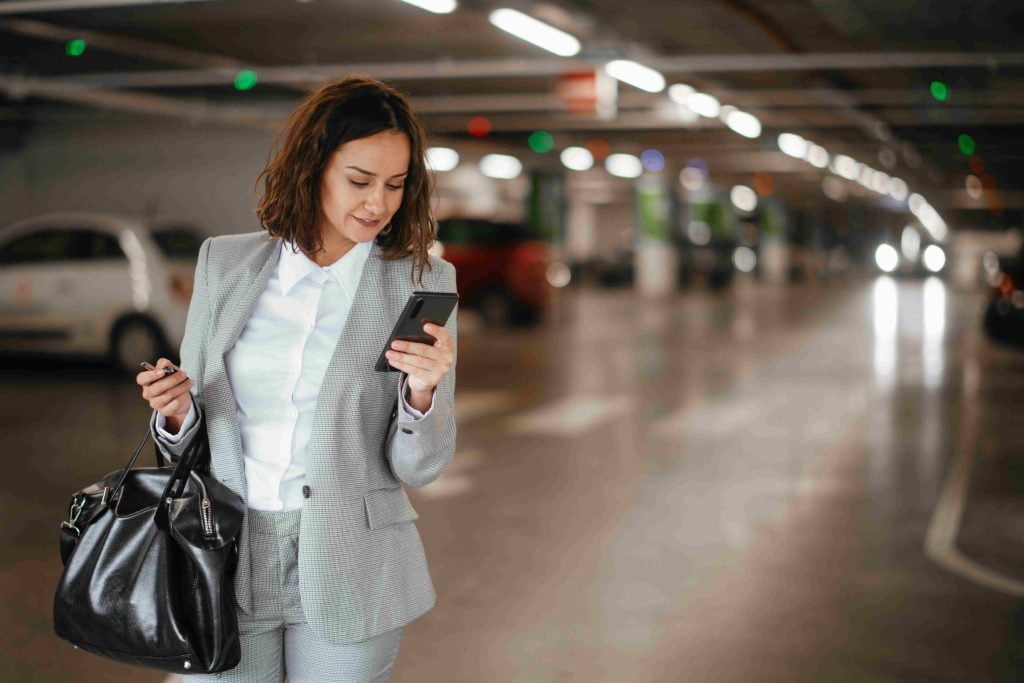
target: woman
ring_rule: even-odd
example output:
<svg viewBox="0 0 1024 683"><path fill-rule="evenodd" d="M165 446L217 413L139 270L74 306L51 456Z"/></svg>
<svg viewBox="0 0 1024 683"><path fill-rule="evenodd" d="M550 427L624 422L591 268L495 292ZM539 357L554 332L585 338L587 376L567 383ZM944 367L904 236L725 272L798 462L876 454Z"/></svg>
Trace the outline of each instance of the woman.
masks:
<svg viewBox="0 0 1024 683"><path fill-rule="evenodd" d="M456 345L455 313L444 327L425 325L436 344L396 342L388 352L389 363L402 373L375 373L374 364L406 300L414 289L455 292L454 267L426 253L436 234L429 207L430 183L424 160L424 132L404 97L388 85L367 78L346 78L312 95L290 116L276 155L261 175L265 190L257 212L265 232L207 239L200 252L179 370L166 377L167 358L136 378L154 412L153 429L162 450L172 457L181 454L205 421L210 444L212 475L246 498L248 510L239 543L239 559L235 581L242 652L239 667L215 678L221 681L386 681L395 660L404 625L432 607L435 599L412 508L400 484L423 486L437 477L453 455L455 439L453 404Z"/></svg>

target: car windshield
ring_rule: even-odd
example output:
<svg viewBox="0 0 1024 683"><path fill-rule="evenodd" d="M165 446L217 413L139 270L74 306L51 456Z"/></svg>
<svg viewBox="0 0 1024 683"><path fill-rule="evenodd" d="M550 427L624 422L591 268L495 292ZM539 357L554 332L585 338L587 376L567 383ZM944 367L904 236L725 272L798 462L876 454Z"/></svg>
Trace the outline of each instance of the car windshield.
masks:
<svg viewBox="0 0 1024 683"><path fill-rule="evenodd" d="M152 232L152 238L164 256L169 259L195 259L198 255L203 240L202 236L193 230L183 228L160 229Z"/></svg>

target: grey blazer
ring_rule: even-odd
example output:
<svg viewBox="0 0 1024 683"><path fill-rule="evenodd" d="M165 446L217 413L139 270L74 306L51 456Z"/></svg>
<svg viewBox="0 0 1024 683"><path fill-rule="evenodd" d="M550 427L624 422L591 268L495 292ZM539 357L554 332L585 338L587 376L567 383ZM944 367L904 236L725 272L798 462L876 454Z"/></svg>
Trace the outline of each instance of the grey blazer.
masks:
<svg viewBox="0 0 1024 683"><path fill-rule="evenodd" d="M410 293L415 290L456 291L454 266L431 256L432 269L424 272L422 288L413 284L411 259L384 261L376 245L366 262L344 330L328 364L316 408L308 454L307 477L310 494L304 504L299 541L299 568L302 605L311 627L330 642L350 644L406 624L431 608L436 599L419 535L413 522L418 517L400 484L423 486L436 478L454 455L456 432L453 409L455 375L454 366L437 387L432 410L422 420L412 420L396 409L400 374L374 372L374 364ZM225 354L234 346L272 274L283 244L262 232L207 239L201 247L181 355L182 366L194 381L193 398L206 418L212 458L211 473L244 498L247 490L236 402L226 373ZM252 610L251 571L247 523L241 533L235 588L238 604L247 612ZM194 427L175 445L156 439L161 448L171 459L181 454L198 429ZM456 338L456 316L453 312L446 329Z"/></svg>

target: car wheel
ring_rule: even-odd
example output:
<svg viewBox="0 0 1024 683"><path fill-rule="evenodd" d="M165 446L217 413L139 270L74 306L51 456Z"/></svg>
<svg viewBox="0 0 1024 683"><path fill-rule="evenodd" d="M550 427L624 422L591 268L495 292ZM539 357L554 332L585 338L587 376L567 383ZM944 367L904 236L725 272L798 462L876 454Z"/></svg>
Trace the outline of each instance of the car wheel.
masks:
<svg viewBox="0 0 1024 683"><path fill-rule="evenodd" d="M486 290L478 299L477 307L487 327L498 327L510 325L514 322L515 307L509 295L502 287L493 287Z"/></svg>
<svg viewBox="0 0 1024 683"><path fill-rule="evenodd" d="M162 333L156 324L150 320L140 317L132 317L119 321L112 332L110 354L111 361L118 370L132 375L138 371L139 363L143 361L154 362L160 357L167 355L167 344Z"/></svg>

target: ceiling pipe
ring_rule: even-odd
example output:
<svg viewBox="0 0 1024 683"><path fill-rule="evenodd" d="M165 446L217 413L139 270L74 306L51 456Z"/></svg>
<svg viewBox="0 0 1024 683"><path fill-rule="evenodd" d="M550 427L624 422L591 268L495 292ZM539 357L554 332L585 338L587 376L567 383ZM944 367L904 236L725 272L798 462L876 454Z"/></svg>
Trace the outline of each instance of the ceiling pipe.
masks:
<svg viewBox="0 0 1024 683"><path fill-rule="evenodd" d="M169 4L179 4L187 2L209 2L218 0L9 0L0 3L0 15L25 14L58 11L71 11L100 8Z"/></svg>
<svg viewBox="0 0 1024 683"><path fill-rule="evenodd" d="M983 54L982 53L885 53L762 55L756 54L650 58L648 64L664 73L706 73L780 71L802 71L824 69L888 69L1024 65L1024 52ZM498 78L554 77L575 69L595 68L595 64L585 60L507 59L503 60L445 60L433 62L356 63L324 65L257 66L261 83L279 85L323 83L353 73L365 74L387 80L406 81L436 79L444 80ZM236 75L232 69L216 68L212 69L85 74L74 77L82 87L110 88L197 87L230 84Z"/></svg>
<svg viewBox="0 0 1024 683"><path fill-rule="evenodd" d="M78 88L72 83L55 79L35 79L16 76L0 75L0 90L12 99L17 100L33 97L99 108L183 119L195 123L210 122L275 130L284 114L279 115L264 108L227 106L214 104L201 100L167 97L142 93L121 92Z"/></svg>
<svg viewBox="0 0 1024 683"><path fill-rule="evenodd" d="M239 66L241 63L232 58L180 48L160 43L109 34L91 30L66 27L27 19L0 19L0 30L50 41L61 42L77 39L85 40L89 47L122 54L146 58L151 60L203 69ZM0 11L5 6L0 2Z"/></svg>

